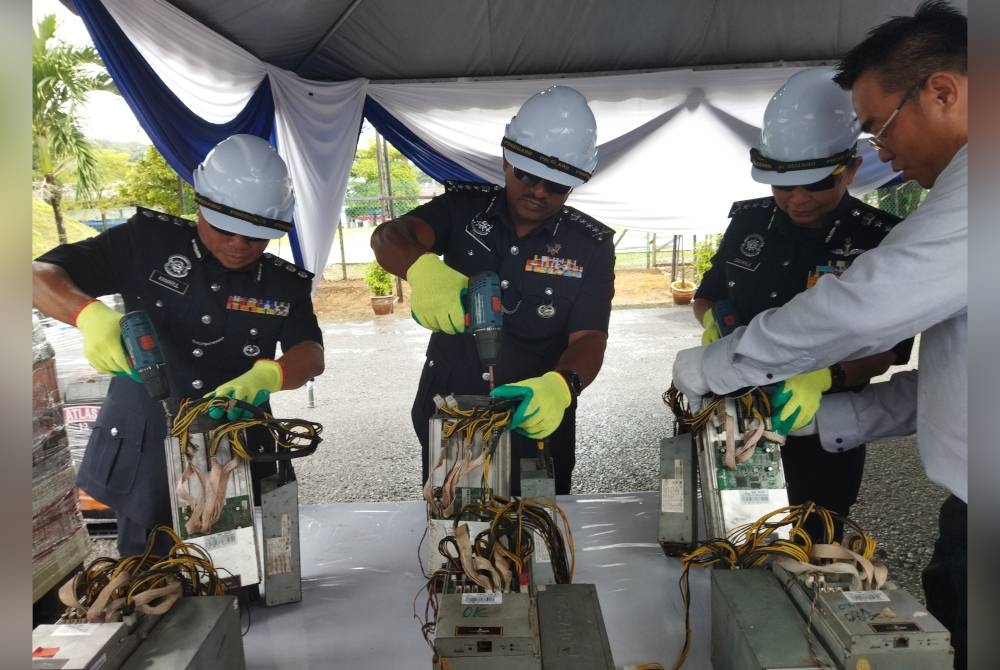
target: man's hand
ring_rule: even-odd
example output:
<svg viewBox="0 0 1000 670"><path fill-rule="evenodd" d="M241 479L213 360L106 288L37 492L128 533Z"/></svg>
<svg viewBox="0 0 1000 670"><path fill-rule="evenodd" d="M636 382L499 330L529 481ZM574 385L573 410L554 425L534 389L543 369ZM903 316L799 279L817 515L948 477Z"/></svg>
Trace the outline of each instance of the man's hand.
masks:
<svg viewBox="0 0 1000 670"><path fill-rule="evenodd" d="M701 340L702 345L707 345L720 339L721 335L719 328L715 321L713 310L710 308L705 311L702 318L702 322L704 329Z"/></svg>
<svg viewBox="0 0 1000 670"><path fill-rule="evenodd" d="M209 393L204 397L231 397L256 406L266 402L272 392L279 391L282 387L284 379L284 374L281 364L271 359L258 359L248 371L229 381L220 385L213 391ZM226 417L230 421L246 418L250 418L251 414L246 410L235 407L226 411ZM220 419L223 415L223 408L213 406L208 413L212 419Z"/></svg>
<svg viewBox="0 0 1000 670"><path fill-rule="evenodd" d="M541 376L510 384L506 384L496 388L489 394L493 397L506 398L524 398L515 411L509 427L533 439L544 439L553 433L560 425L566 408L570 405L572 397L565 380L561 374L553 370Z"/></svg>
<svg viewBox="0 0 1000 670"><path fill-rule="evenodd" d="M406 279L411 285L411 309L414 320L429 330L452 334L462 333L465 329L465 316L461 299L462 291L468 288L468 277L450 268L433 253L426 253L417 258L406 272Z"/></svg>
<svg viewBox="0 0 1000 670"><path fill-rule="evenodd" d="M99 300L93 299L80 310L75 317L74 324L80 331L83 337L83 352L88 361L97 371L116 376L129 376L136 381L140 381L138 375L130 366L122 343L120 323L122 315Z"/></svg>
<svg viewBox="0 0 1000 670"><path fill-rule="evenodd" d="M672 384L687 398L691 412L696 412L703 405L703 397L711 392L703 373L702 366L704 347L694 347L682 350L677 354L672 371Z"/></svg>
<svg viewBox="0 0 1000 670"><path fill-rule="evenodd" d="M822 393L831 388L832 380L829 368L824 368L815 371L794 376L779 383L771 393L772 414L772 428L775 432L785 435L802 428L810 423L819 409Z"/></svg>

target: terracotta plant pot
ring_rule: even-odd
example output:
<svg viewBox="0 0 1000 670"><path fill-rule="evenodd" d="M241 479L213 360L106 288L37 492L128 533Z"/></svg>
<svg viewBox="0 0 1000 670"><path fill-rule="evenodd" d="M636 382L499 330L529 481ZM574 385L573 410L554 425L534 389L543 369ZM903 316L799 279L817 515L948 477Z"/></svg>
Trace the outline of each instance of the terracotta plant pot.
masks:
<svg viewBox="0 0 1000 670"><path fill-rule="evenodd" d="M373 311L377 315L386 315L394 312L395 295L388 295L386 296L372 296L370 298Z"/></svg>
<svg viewBox="0 0 1000 670"><path fill-rule="evenodd" d="M680 305L690 303L696 290L695 284L691 282L683 280L677 280L670 283L670 288L674 304Z"/></svg>

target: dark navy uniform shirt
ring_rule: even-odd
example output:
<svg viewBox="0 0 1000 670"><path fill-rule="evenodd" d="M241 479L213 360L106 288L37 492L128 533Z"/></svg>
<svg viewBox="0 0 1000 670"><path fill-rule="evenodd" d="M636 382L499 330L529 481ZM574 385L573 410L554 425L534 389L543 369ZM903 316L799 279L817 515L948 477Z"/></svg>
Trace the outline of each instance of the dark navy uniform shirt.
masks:
<svg viewBox="0 0 1000 670"><path fill-rule="evenodd" d="M900 218L871 206L845 193L841 201L818 228L806 228L795 224L777 206L772 196L734 203L729 215L731 220L709 269L705 274L694 296L714 302L728 298L734 306L742 324L748 324L759 312L785 304L797 294L811 286L824 274L840 275L861 253L877 246ZM895 346L896 364L905 363L909 358L913 340L909 339ZM851 320L852 314L843 314L840 318Z"/></svg>
<svg viewBox="0 0 1000 670"><path fill-rule="evenodd" d="M586 330L607 332L614 286L614 263L613 230L572 207L565 206L525 237L518 238L509 219L505 189L494 185L456 182L447 182L446 193L408 213L429 223L437 237L433 251L443 256L445 264L470 277L481 271L496 271L500 278L503 309L503 343L495 375L497 385L533 377L553 369L568 343L569 333ZM458 376L436 387L460 393L486 394L488 389L471 334L449 335L433 332L427 352L429 366L454 372Z"/></svg>
<svg viewBox="0 0 1000 670"><path fill-rule="evenodd" d="M195 225L189 221L140 207L131 220L90 239L59 246L36 259L62 267L81 290L93 296L121 293L127 311L143 309L151 316L167 364L173 403L184 397L198 398L249 369L258 358L274 358L278 342L285 352L304 340L322 343L322 334L311 306L311 273L267 253L246 269L230 270L221 265L198 239ZM125 377L115 377L99 415L77 481L91 495L141 523L170 522L167 483L162 442L167 427L160 404L151 401L142 386Z"/></svg>

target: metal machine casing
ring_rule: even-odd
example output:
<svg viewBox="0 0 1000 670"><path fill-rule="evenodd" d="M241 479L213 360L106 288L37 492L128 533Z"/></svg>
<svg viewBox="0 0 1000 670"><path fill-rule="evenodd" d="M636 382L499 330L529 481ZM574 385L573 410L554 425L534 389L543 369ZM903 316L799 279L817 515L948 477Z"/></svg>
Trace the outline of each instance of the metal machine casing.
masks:
<svg viewBox="0 0 1000 670"><path fill-rule="evenodd" d="M222 514L210 533L194 534L187 532L185 525L191 512L190 505L178 499L177 486L184 470L179 439L167 436L165 446L173 525L174 529L183 540L199 544L207 551L216 567L239 579L240 586L250 586L261 582L257 532L254 520L254 503L249 462L243 461L230 473ZM208 430L218 424L201 415L191 426L188 439L194 447L191 456L194 466L207 473ZM225 465L232 457L228 441L224 437L217 451L218 460ZM197 478L190 477L187 482L191 494L196 500L201 491Z"/></svg>

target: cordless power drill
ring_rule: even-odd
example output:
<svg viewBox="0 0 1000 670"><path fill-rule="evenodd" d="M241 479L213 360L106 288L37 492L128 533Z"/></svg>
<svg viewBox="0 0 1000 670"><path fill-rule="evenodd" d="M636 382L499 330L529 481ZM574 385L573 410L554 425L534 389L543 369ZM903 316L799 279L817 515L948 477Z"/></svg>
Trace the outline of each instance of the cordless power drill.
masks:
<svg viewBox="0 0 1000 670"><path fill-rule="evenodd" d="M127 354L129 364L139 376L147 392L153 400L160 401L166 414L169 431L171 417L167 400L170 396L170 389L165 359L159 345L159 341L148 313L141 310L127 312L120 320L120 325L122 342Z"/></svg>
<svg viewBox="0 0 1000 670"><path fill-rule="evenodd" d="M490 390L494 388L494 367L499 360L502 341L502 307L499 276L493 271L484 271L470 277L467 291L463 298L467 332L472 332L480 362L488 367Z"/></svg>

